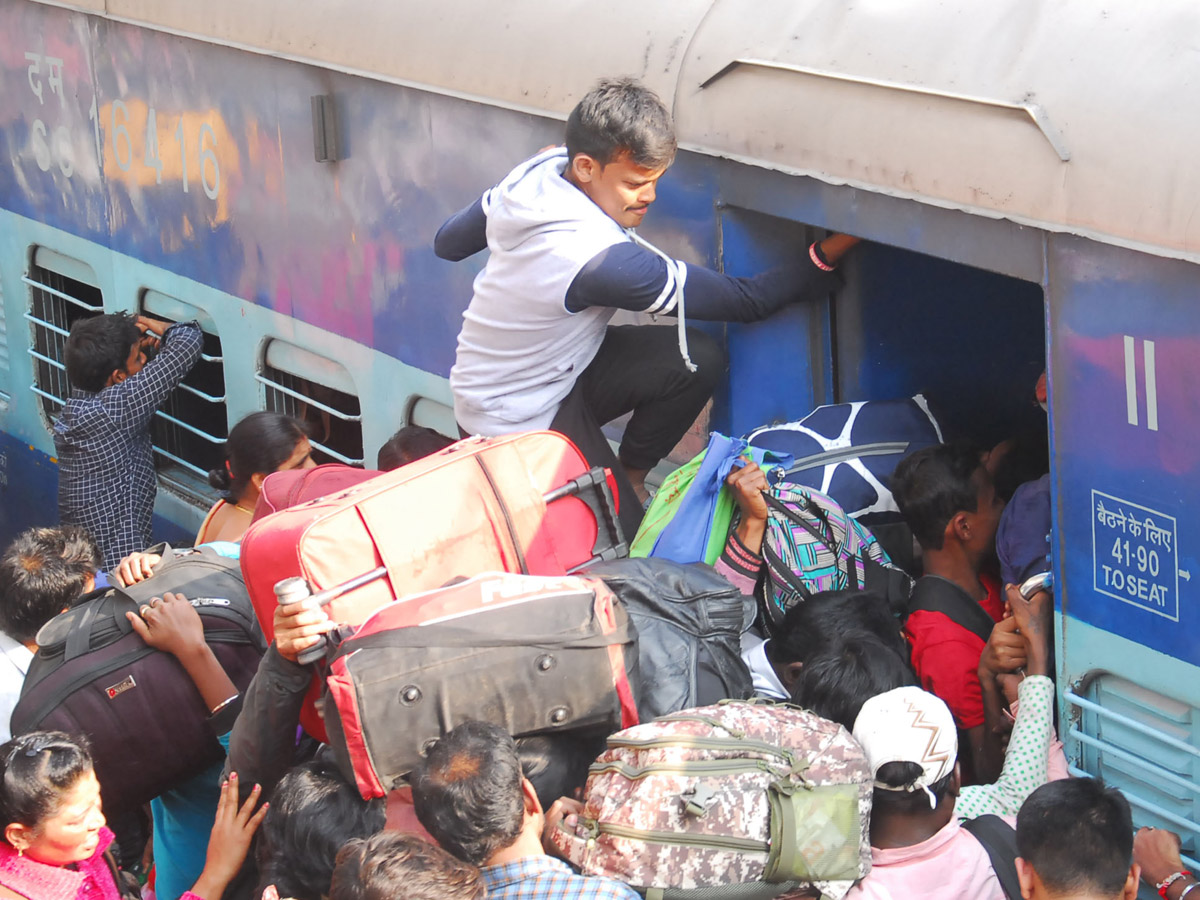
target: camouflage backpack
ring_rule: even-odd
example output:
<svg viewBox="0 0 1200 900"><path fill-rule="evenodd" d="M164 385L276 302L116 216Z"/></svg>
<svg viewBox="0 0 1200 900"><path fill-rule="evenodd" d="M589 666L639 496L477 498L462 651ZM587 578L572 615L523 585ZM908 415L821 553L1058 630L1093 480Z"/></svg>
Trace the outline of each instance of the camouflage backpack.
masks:
<svg viewBox="0 0 1200 900"><path fill-rule="evenodd" d="M582 814L566 818L552 838L557 848L586 875L603 875L625 881L651 900L739 900L779 897L814 885L829 896L840 897L870 869L869 820L873 782L862 750L843 727L797 707L749 701L728 701L712 706L686 710L613 734L605 751L590 768Z"/></svg>

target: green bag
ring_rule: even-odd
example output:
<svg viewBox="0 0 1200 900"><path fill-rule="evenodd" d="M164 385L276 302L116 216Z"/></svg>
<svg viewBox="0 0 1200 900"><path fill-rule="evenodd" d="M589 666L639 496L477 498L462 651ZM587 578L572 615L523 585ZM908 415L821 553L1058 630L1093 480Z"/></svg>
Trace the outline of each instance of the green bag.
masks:
<svg viewBox="0 0 1200 900"><path fill-rule="evenodd" d="M664 480L645 515L631 546L629 556L645 558L650 556L662 531L674 517L703 462L707 449L672 473ZM704 562L712 566L719 559L724 549L737 507L731 491L724 486L720 492L712 520L712 526L704 555Z"/></svg>

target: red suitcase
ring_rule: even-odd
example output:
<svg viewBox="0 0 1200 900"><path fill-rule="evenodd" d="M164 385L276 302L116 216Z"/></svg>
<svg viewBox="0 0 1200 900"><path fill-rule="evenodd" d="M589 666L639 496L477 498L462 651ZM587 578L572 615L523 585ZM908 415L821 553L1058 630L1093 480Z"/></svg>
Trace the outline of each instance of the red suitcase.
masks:
<svg viewBox="0 0 1200 900"><path fill-rule="evenodd" d="M451 586L403 597L376 610L330 657L324 708L333 752L346 777L355 781L364 799L386 795L418 763L428 744L467 719L481 719L503 727L515 737L569 731L604 735L637 724L638 718L630 681L636 674L635 629L620 601L599 577L538 577L507 573L486 573Z"/></svg>
<svg viewBox="0 0 1200 900"><path fill-rule="evenodd" d="M339 463L327 463L308 469L294 469L270 473L264 480L254 511L251 524L269 515L297 505L343 491L382 474L379 470L366 470Z"/></svg>
<svg viewBox="0 0 1200 900"><path fill-rule="evenodd" d="M601 560L627 555L617 518L611 477L602 469L591 469L570 439L553 432L535 432L492 438L467 438L440 452L331 495L282 510L253 523L243 539L241 560L248 591L265 634L272 639L276 582L289 577L301 576L327 606L328 615L339 624L357 626L379 607L407 594L437 588L455 579L493 570L539 575L562 575ZM313 736L324 738L323 728L310 703L302 721Z"/></svg>

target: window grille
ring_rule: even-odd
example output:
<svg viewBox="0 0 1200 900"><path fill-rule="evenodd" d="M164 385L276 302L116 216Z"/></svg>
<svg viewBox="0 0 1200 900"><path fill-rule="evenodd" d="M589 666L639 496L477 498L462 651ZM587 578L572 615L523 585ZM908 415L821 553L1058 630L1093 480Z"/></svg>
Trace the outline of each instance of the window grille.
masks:
<svg viewBox="0 0 1200 900"><path fill-rule="evenodd" d="M352 465L363 465L363 449L360 402L349 374L342 366L323 357L281 341L271 341L267 346L263 368L256 378L265 388L266 409L292 416L306 423L316 462L340 462Z"/></svg>
<svg viewBox="0 0 1200 900"><path fill-rule="evenodd" d="M10 364L8 344L6 308L5 307L3 289L3 279L0 275L0 412L7 410L10 398L9 389L9 380Z"/></svg>
<svg viewBox="0 0 1200 900"><path fill-rule="evenodd" d="M103 313L103 298L93 271L87 265L44 248L36 248L28 274L21 279L30 289L30 309L25 315L31 326L31 342L28 350L33 362L34 382L30 389L38 396L47 427L58 414L70 393L65 367L64 350L70 329L76 321Z"/></svg>
<svg viewBox="0 0 1200 900"><path fill-rule="evenodd" d="M200 359L157 412L152 427L152 445L157 457L156 465L160 479L197 501L212 502L217 494L207 483L208 472L222 464L224 443L228 434L225 377L221 342L212 319L195 307L154 291L146 291L143 297L142 308L150 316L172 322L198 320L204 331L204 340Z"/></svg>

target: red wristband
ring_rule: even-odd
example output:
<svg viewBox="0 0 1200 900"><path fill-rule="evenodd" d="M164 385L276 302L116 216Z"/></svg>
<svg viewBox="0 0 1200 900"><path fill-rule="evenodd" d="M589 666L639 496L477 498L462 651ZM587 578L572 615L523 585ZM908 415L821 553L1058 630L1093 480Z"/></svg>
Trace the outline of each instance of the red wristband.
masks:
<svg viewBox="0 0 1200 900"><path fill-rule="evenodd" d="M1170 886L1176 881L1185 877L1194 877L1190 871L1186 870L1180 870L1170 875L1165 879L1157 884L1156 888L1159 895L1164 900L1168 900L1167 895Z"/></svg>
<svg viewBox="0 0 1200 900"><path fill-rule="evenodd" d="M834 270L834 267L824 260L823 254L820 250L817 241L810 245L809 252L810 260L820 269L827 272Z"/></svg>

